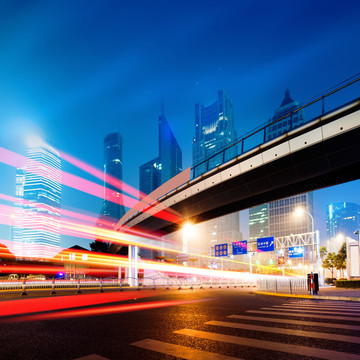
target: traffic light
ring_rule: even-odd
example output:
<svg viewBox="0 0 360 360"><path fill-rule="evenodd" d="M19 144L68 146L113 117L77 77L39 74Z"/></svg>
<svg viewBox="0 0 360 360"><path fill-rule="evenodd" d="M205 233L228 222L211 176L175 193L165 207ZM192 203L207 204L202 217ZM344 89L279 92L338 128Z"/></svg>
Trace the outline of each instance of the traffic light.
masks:
<svg viewBox="0 0 360 360"><path fill-rule="evenodd" d="M278 256L278 263L279 265L283 265L284 263L284 256L280 256L279 258Z"/></svg>

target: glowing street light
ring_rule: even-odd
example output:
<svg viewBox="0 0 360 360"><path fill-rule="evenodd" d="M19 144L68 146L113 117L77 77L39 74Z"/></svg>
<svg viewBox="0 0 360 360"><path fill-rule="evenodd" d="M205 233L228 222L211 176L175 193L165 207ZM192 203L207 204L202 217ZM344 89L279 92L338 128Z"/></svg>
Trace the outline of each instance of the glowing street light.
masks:
<svg viewBox="0 0 360 360"><path fill-rule="evenodd" d="M312 232L313 236L312 251L312 256L313 272L315 272L315 257L314 236L315 231L314 228L314 219L312 215L308 212L307 212L301 207L299 207L295 209L295 216L300 217L304 214L306 214L310 216L312 223Z"/></svg>

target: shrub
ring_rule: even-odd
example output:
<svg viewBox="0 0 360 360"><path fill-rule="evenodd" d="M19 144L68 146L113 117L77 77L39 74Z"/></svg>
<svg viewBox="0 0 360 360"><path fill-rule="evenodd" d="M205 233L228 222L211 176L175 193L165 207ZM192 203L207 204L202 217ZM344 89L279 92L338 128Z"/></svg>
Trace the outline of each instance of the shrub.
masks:
<svg viewBox="0 0 360 360"><path fill-rule="evenodd" d="M336 287L341 288L360 288L360 280L336 280L335 285Z"/></svg>
<svg viewBox="0 0 360 360"><path fill-rule="evenodd" d="M325 284L328 285L334 284L334 283L336 279L337 278L325 278Z"/></svg>

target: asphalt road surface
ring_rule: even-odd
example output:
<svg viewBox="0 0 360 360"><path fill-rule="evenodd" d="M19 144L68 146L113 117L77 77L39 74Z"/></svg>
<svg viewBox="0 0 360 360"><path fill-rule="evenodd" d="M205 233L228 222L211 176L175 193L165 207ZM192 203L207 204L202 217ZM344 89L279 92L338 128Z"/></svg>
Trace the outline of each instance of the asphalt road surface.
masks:
<svg viewBox="0 0 360 360"><path fill-rule="evenodd" d="M334 301L281 298L254 294L252 288L236 289L168 290L94 293L66 296L34 296L11 298L2 297L0 303L0 359L68 360L167 359L229 359L337 359L360 359L360 304Z"/></svg>

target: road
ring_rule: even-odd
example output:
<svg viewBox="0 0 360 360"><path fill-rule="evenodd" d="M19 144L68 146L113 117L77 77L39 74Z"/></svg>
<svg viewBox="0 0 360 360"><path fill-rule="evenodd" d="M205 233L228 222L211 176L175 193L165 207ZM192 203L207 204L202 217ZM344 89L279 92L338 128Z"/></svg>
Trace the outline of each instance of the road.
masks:
<svg viewBox="0 0 360 360"><path fill-rule="evenodd" d="M71 360L84 358L84 360L151 359L264 359L360 359L360 325L360 304L334 301L281 298L254 294L252 288L234 289L215 289L201 290L152 290L124 292L107 292L103 294L85 294L66 296L14 298L8 299L2 297L0 303L0 327L1 359Z"/></svg>

